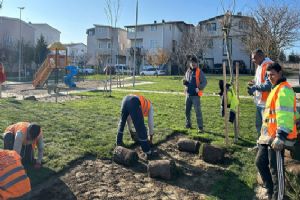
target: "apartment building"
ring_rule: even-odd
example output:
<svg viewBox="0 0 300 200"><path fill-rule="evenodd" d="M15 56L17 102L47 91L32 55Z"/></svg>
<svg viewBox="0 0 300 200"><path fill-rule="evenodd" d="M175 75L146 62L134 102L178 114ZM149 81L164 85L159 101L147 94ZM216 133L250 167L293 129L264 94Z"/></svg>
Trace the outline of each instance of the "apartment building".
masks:
<svg viewBox="0 0 300 200"><path fill-rule="evenodd" d="M131 25L125 26L127 32L127 36L130 41L130 47L127 51L127 59L126 63L133 67L133 56L132 49L137 46L137 50L140 57L140 64L139 62L140 70L143 66L148 64L146 58L147 52L155 51L159 48L169 53L173 52L180 42L183 34L185 31L195 26L191 25L193 24L188 24L182 21L166 21L162 20L161 22L154 21L154 23L150 24L138 24L136 28L135 25ZM170 71L170 65L169 68Z"/></svg>
<svg viewBox="0 0 300 200"><path fill-rule="evenodd" d="M72 43L68 44L64 44L64 45L67 49L68 55L69 56L71 60L71 64L73 65L77 65L82 66L86 64L87 60L87 45L86 45L82 43Z"/></svg>
<svg viewBox="0 0 300 200"><path fill-rule="evenodd" d="M220 15L203 21L200 21L199 24L201 26L201 30L206 31L207 39L209 42L208 46L203 53L203 58L205 63L212 69L217 66L220 66L224 61L227 62L227 51L225 42L223 38L222 23L223 18L224 20L224 15ZM251 18L246 16L242 16L240 12L237 15L232 15L232 23L229 36L229 50L232 55L232 60L235 64L235 62L239 62L241 67L243 64L245 69L242 70L242 72L249 72L250 67L251 63L250 53L246 51L245 46L242 41L246 35L244 34L249 28L248 23Z"/></svg>
<svg viewBox="0 0 300 200"><path fill-rule="evenodd" d="M120 28L116 28L109 26L103 25L99 25L95 24L93 28L87 29L86 33L87 35L87 47L88 63L86 64L93 65L98 65L104 67L107 65L122 64L126 64L126 50L129 46L129 41L127 38L127 33L124 29Z"/></svg>
<svg viewBox="0 0 300 200"><path fill-rule="evenodd" d="M34 44L34 41L35 29L29 24L23 21L16 18L5 17L1 16L0 19L0 47L5 48L13 48L17 47L19 40L20 42L20 36L23 41L23 44L27 44L31 46L35 45ZM21 36L20 33L20 29L21 31Z"/></svg>
<svg viewBox="0 0 300 200"><path fill-rule="evenodd" d="M55 42L59 42L60 40L60 34L61 32L51 26L46 23L33 23L29 22L29 23L35 30L34 36L35 46L40 38L42 34L44 38L46 43L49 44L51 44Z"/></svg>

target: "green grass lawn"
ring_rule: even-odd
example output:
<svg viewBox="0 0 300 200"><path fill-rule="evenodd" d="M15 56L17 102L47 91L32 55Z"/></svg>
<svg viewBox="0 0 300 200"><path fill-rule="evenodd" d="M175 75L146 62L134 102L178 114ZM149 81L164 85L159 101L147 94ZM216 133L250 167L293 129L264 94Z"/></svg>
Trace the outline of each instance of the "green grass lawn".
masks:
<svg viewBox="0 0 300 200"><path fill-rule="evenodd" d="M120 107L123 96L129 94L124 92L114 92L112 97L103 96L102 92L89 92L81 94L89 97L87 98L61 103L50 103L26 101L19 101L12 99L0 99L0 105L2 108L0 115L0 127L2 131L9 125L18 121L33 121L41 124L44 133L45 141L45 145L44 168L37 172L29 172L33 185L58 172L70 165L75 160L88 155L93 155L102 158L111 158L115 140L120 111ZM241 99L241 106L240 139L238 144L233 144L233 130L232 125L229 126L231 143L228 150L231 155L228 171L224 175L224 179L215 185L215 190L210 194L214 197L222 197L222 199L250 199L253 195L253 190L255 182L256 170L254 164L254 153L249 153L246 148L254 145L256 133L254 125L255 117L255 107L251 99ZM184 128L184 96L168 94L159 94L145 93L144 95L152 101L154 106L155 134L154 143L164 140L169 135L175 132L184 132L193 137L197 137L196 129L187 131ZM211 140L213 144L224 145L224 131L223 118L220 117L220 98L213 96L204 96L201 101L204 120L204 125L207 132L200 136ZM137 86L143 89L168 91L172 88L176 91L182 91L181 81L181 77L143 77L143 80L155 80L157 83L151 85ZM208 87L206 91L213 92L218 92L217 77L213 76L208 77ZM131 144L130 135L125 133L124 143ZM241 81L244 86L251 77L242 77ZM193 110L192 117L195 126L195 115ZM0 148L4 147L1 140ZM216 82L216 86L212 85Z"/></svg>
<svg viewBox="0 0 300 200"><path fill-rule="evenodd" d="M153 84L141 85L137 85L136 84L135 89L140 90L149 90L162 91L181 92L183 91L183 87L182 82L183 76L140 76L135 80L140 81L145 81L154 82ZM204 91L204 93L208 93L210 94L219 92L219 88L218 84L219 80L223 78L222 76L211 75L207 75L208 84ZM252 79L253 79L253 76L240 76L239 81L239 87L240 95L248 95L247 92L247 82ZM227 77L227 80L229 80L229 77ZM128 87L127 89L131 88L132 87Z"/></svg>

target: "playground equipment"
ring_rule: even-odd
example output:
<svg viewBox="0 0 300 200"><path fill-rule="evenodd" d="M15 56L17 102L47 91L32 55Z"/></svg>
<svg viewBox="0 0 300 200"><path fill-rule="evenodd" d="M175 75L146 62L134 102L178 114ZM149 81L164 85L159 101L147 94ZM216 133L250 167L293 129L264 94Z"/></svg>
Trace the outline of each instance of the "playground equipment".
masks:
<svg viewBox="0 0 300 200"><path fill-rule="evenodd" d="M68 72L68 73L64 78L64 82L69 88L73 88L77 86L76 85L73 80L73 77L77 75L78 74L78 70L77 67L73 66L66 66L65 68Z"/></svg>
<svg viewBox="0 0 300 200"><path fill-rule="evenodd" d="M47 57L41 66L36 73L33 82L33 87L36 88L42 88L48 79L53 70L56 70L55 83L58 84L58 70L61 69L65 68L68 64L67 50L59 41L48 46L48 48L51 52ZM64 51L65 53L64 55L60 54L61 51Z"/></svg>

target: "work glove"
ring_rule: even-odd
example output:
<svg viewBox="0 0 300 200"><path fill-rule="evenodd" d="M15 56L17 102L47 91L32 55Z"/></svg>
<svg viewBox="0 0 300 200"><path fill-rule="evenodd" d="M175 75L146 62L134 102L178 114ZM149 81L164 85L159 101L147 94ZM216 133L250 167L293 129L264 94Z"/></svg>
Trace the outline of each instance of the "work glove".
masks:
<svg viewBox="0 0 300 200"><path fill-rule="evenodd" d="M282 140L278 137L276 137L272 143L271 146L275 151L279 151L283 150L284 146L284 141Z"/></svg>
<svg viewBox="0 0 300 200"><path fill-rule="evenodd" d="M248 86L247 88L248 90L248 94L251 96L253 96L255 91L257 90L256 86L250 86L252 87Z"/></svg>
<svg viewBox="0 0 300 200"><path fill-rule="evenodd" d="M189 83L187 80L183 79L182 82L183 80L183 85L187 86Z"/></svg>
<svg viewBox="0 0 300 200"><path fill-rule="evenodd" d="M149 140L150 141L148 141L150 146L152 147L153 145L153 135L150 135Z"/></svg>
<svg viewBox="0 0 300 200"><path fill-rule="evenodd" d="M198 95L199 90L197 87L195 90Z"/></svg>

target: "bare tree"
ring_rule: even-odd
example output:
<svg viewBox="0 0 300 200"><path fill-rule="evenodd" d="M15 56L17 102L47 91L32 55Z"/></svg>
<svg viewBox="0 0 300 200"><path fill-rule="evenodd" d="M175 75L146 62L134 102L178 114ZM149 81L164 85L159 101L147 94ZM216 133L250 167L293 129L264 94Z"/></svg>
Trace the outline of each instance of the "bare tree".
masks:
<svg viewBox="0 0 300 200"><path fill-rule="evenodd" d="M104 10L111 28L115 27L116 29L119 16L120 6L120 0L105 0L105 6ZM111 37L111 62L112 64L113 56L113 45L114 47L113 34ZM109 89L110 92L109 96L111 96L112 78L111 70L109 70L110 74ZM118 59L118 51L117 53L117 61Z"/></svg>
<svg viewBox="0 0 300 200"><path fill-rule="evenodd" d="M178 71L182 71L182 73L185 69L185 63L186 63L189 56L194 56L199 57L205 50L208 46L208 35L206 31L199 25L195 26L197 27L192 27L186 30L183 34L181 40L171 54L170 58L174 64L175 62L179 67Z"/></svg>
<svg viewBox="0 0 300 200"><path fill-rule="evenodd" d="M267 6L263 4L259 4L258 8L252 13L253 20L249 19L248 23L251 30L246 32L247 36L244 41L249 52L255 48L259 48L263 50L268 56L274 60L278 60L282 50L292 47L295 42L300 38L299 30L300 26L300 10L295 9L285 5L278 5L274 3L274 4Z"/></svg>
<svg viewBox="0 0 300 200"><path fill-rule="evenodd" d="M156 66L162 65L167 63L170 57L168 52L166 50L159 48L157 49L153 52L149 51L147 52L146 57L147 62L151 65Z"/></svg>

